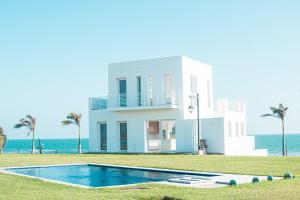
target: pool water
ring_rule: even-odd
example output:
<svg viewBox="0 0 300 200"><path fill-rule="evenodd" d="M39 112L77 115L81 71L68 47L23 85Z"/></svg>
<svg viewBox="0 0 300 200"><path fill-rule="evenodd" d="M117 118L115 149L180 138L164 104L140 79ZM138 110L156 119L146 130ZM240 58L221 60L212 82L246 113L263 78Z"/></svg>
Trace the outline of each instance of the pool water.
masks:
<svg viewBox="0 0 300 200"><path fill-rule="evenodd" d="M138 169L127 167L121 167L101 165L84 164L82 165L70 165L60 166L38 167L14 168L10 168L6 169L6 171L29 176L58 181L68 183L85 186L94 187L98 187L115 186L133 184L151 182L168 181L166 180L177 178L181 178L188 175L203 177L213 177L218 175L212 174L208 174L204 173L202 174L174 172L168 171L163 171L147 169Z"/></svg>

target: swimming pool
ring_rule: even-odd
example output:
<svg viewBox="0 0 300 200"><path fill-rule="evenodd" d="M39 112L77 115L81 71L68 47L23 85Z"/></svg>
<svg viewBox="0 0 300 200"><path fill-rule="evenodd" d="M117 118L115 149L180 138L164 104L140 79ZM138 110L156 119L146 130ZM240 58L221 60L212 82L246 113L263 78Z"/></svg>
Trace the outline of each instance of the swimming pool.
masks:
<svg viewBox="0 0 300 200"><path fill-rule="evenodd" d="M207 179L218 176L220 176L216 174L204 173L183 172L175 170L164 170L147 168L129 167L117 166L109 165L87 164L82 164L78 165L71 165L53 166L35 167L13 168L7 168L4 170L10 173L22 175L44 179L52 181L60 182L77 185L91 187L99 187L118 186L142 183L167 181L173 179L183 178L188 176L192 176L201 179Z"/></svg>

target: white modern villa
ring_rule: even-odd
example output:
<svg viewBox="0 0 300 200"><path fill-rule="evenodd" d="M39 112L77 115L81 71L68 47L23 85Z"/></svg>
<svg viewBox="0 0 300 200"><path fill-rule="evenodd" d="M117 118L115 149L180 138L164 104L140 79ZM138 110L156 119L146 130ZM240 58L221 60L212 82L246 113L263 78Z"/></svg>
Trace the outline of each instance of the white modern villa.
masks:
<svg viewBox="0 0 300 200"><path fill-rule="evenodd" d="M255 150L255 136L247 136L246 129L245 104L242 102L225 100L225 99L214 101L213 94L213 87L212 66L200 62L184 56L169 57L125 62L108 64L108 97L90 98L89 103L89 152L149 153L160 152L193 153L198 152L198 138L206 141L207 147L207 153L230 155L243 155L264 156L268 154L266 149Z"/></svg>

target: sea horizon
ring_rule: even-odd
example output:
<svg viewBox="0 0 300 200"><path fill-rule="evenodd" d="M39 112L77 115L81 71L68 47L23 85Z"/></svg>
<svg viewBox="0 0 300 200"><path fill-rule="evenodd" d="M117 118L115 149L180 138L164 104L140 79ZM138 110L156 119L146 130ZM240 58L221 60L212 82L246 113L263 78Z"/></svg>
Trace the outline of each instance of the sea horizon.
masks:
<svg viewBox="0 0 300 200"><path fill-rule="evenodd" d="M46 139L40 138L36 138L35 143L36 150L38 153L39 139L42 146L42 152L46 154L51 154L55 153L60 154L70 154L77 153L78 138L50 138ZM281 134L274 133L272 134L264 134L248 135L255 137L255 145L256 149L268 149L268 156L280 156L282 151L281 150ZM8 139L3 152L6 153L30 153L31 149L31 139ZM300 156L300 133L297 134L295 133L290 134L288 132L286 135L286 141L288 150L288 154L294 156ZM89 143L89 138L81 138L82 148L82 153L86 153L90 150L88 149Z"/></svg>

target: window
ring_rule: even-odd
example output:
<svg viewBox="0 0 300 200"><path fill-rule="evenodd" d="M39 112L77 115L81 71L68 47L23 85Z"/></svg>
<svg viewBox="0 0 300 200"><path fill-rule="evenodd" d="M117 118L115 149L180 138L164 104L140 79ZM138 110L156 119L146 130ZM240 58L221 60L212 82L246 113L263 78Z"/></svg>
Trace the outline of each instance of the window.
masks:
<svg viewBox="0 0 300 200"><path fill-rule="evenodd" d="M137 105L140 106L141 106L141 77L139 76L137 76Z"/></svg>
<svg viewBox="0 0 300 200"><path fill-rule="evenodd" d="M164 82L164 102L162 103L168 104L175 103L175 78L173 74L164 74L163 80Z"/></svg>
<svg viewBox="0 0 300 200"><path fill-rule="evenodd" d="M153 105L153 77L150 75L148 78L148 96L149 104L152 105Z"/></svg>
<svg viewBox="0 0 300 200"><path fill-rule="evenodd" d="M240 123L236 122L236 135L238 138L240 133L239 132L240 128L239 130L239 124Z"/></svg>
<svg viewBox="0 0 300 200"><path fill-rule="evenodd" d="M118 79L119 99L119 106L122 107L126 107L127 105L127 84L126 79Z"/></svg>
<svg viewBox="0 0 300 200"><path fill-rule="evenodd" d="M198 91L198 81L197 76L193 75L191 75L190 80L190 90L191 94L196 94Z"/></svg>
<svg viewBox="0 0 300 200"><path fill-rule="evenodd" d="M208 104L208 108L211 108L211 81L209 80L207 80L207 90Z"/></svg>
<svg viewBox="0 0 300 200"><path fill-rule="evenodd" d="M105 123L101 123L100 126L100 150L107 150L107 124Z"/></svg>
<svg viewBox="0 0 300 200"><path fill-rule="evenodd" d="M241 136L245 136L245 124L246 123L242 122L240 123L241 135Z"/></svg>
<svg viewBox="0 0 300 200"><path fill-rule="evenodd" d="M232 137L232 122L228 122L228 136L231 137Z"/></svg>
<svg viewBox="0 0 300 200"><path fill-rule="evenodd" d="M125 122L121 122L119 123L120 139L120 150L125 151L128 149L127 140L127 123Z"/></svg>

